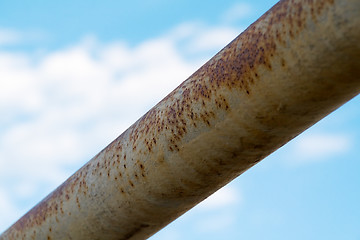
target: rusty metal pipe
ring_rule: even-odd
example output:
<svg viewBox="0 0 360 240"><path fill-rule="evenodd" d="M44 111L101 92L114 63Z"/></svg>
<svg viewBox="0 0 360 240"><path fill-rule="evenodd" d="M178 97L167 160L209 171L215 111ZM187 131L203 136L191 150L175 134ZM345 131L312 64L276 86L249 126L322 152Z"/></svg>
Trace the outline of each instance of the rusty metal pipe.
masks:
<svg viewBox="0 0 360 240"><path fill-rule="evenodd" d="M208 62L135 123L102 151L1 235L0 239L146 239L217 190L359 93L360 89L360 0L286 0L279 2Z"/></svg>

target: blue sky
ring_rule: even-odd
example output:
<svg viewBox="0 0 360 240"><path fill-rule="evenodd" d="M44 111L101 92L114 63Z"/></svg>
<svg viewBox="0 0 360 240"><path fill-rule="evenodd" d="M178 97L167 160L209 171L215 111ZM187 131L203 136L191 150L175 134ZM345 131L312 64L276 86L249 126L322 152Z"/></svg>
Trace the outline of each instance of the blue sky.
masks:
<svg viewBox="0 0 360 240"><path fill-rule="evenodd" d="M99 1L52 1L37 0L33 1L0 1L1 12L0 23L3 27L29 33L43 35L41 45L36 41L35 45L52 49L71 44L89 34L95 34L99 40L107 42L112 41L124 40L133 46L142 42L146 39L154 38L182 23L199 21L214 26L218 25L239 26L247 26L273 5L277 1L256 1L238 2L231 0L223 0L220 5L218 1L186 1L176 0L172 1L158 0L144 0L122 1L107 0Z"/></svg>
<svg viewBox="0 0 360 240"><path fill-rule="evenodd" d="M188 1L138 0L122 2L118 1L5 1L0 3L0 233L7 228L122 132L130 125L268 9L277 1ZM264 160L151 238L176 240L181 239L360 239L360 177L359 173L360 139L360 98L356 97L339 109Z"/></svg>

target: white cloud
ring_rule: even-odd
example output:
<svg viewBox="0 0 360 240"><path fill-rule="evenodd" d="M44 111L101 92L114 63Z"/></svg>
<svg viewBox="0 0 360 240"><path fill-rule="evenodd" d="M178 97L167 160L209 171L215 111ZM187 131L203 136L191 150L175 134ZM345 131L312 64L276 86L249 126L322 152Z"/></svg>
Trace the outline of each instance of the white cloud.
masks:
<svg viewBox="0 0 360 240"><path fill-rule="evenodd" d="M0 232L13 223L20 214L20 212L14 203L13 203L9 197L9 195L5 189L0 188L0 228L1 226Z"/></svg>
<svg viewBox="0 0 360 240"><path fill-rule="evenodd" d="M12 30L6 29L0 29L0 45L4 45L16 43L20 40L20 34L17 32Z"/></svg>
<svg viewBox="0 0 360 240"><path fill-rule="evenodd" d="M167 36L175 42L185 53L192 54L202 52L208 52L210 56L219 51L224 47L238 35L243 29L235 28L227 26L223 26L211 27L205 25L200 22L191 22L182 24L172 30Z"/></svg>
<svg viewBox="0 0 360 240"><path fill-rule="evenodd" d="M236 30L206 27L206 31L199 30L195 23L186 34L174 35L172 31L158 38L148 40L134 47L129 47L126 43L121 41L105 44L98 42L95 37L86 37L83 41L63 49L42 54L41 58L27 53L0 52L0 131L0 176L7 181L17 179L19 183L14 184L14 188L4 187L0 205L9 206L8 196L26 197L31 196L31 192L42 194L41 184L46 183L55 187L67 178L78 167L87 161L120 134L150 108L164 97L199 67L199 59L211 57L206 53L201 52L196 59L188 60L179 52L178 43L186 36L185 45L189 46L203 39L210 39L213 43L205 43L201 49L211 48L231 40L223 36L234 34ZM215 207L231 203L237 198L231 190L225 189L205 202L204 206ZM15 208L14 213L19 213L16 206L0 208L0 222L7 218L9 209ZM223 33L220 39L216 40L216 33ZM0 188L5 185L0 182Z"/></svg>
<svg viewBox="0 0 360 240"><path fill-rule="evenodd" d="M46 35L43 33L39 31L20 32L12 29L0 28L0 46L4 46L15 45L23 43L30 43L36 41L46 40Z"/></svg>
<svg viewBox="0 0 360 240"><path fill-rule="evenodd" d="M193 213L193 214L197 214L197 221L194 226L194 230L202 234L205 233L220 232L226 229L231 227L236 221L236 217L235 210L241 203L241 197L238 189L231 185L227 185L217 191L195 207Z"/></svg>
<svg viewBox="0 0 360 240"><path fill-rule="evenodd" d="M235 187L233 187L227 185L227 186L223 187L196 206L197 209L202 210L212 210L227 207L229 207L236 204L237 205L241 203L241 199L240 195L238 191Z"/></svg>
<svg viewBox="0 0 360 240"><path fill-rule="evenodd" d="M294 151L293 158L295 162L313 162L322 161L329 158L334 155L343 154L350 149L351 145L351 140L348 136L344 135L336 134L322 134L306 133L301 135L292 143L293 151Z"/></svg>
<svg viewBox="0 0 360 240"><path fill-rule="evenodd" d="M231 7L223 14L222 18L224 22L228 23L232 23L242 19L249 16L252 10L250 4L242 2L238 2L240 3L237 3Z"/></svg>
<svg viewBox="0 0 360 240"><path fill-rule="evenodd" d="M232 28L216 28L212 29L207 29L205 30L195 38L190 46L193 49L197 51L205 51L211 49L221 50L224 47L239 34L240 31Z"/></svg>
<svg viewBox="0 0 360 240"><path fill-rule="evenodd" d="M36 191L36 184L33 182L29 182L23 181L15 185L15 188L13 189L16 196L17 197L23 199L28 198L32 196L33 196Z"/></svg>
<svg viewBox="0 0 360 240"><path fill-rule="evenodd" d="M41 167L41 171L48 172L52 166L60 166L66 164L70 164L74 161L83 161L87 151L97 145L98 150L110 141L108 132L113 131L124 130L123 122L134 121L149 108L162 98L190 74L193 69L190 63L184 61L171 44L164 39L159 39L146 42L134 49L125 49L131 57L129 66L120 72L107 62L114 62L115 55L108 59L104 59L107 55L101 52L111 52L113 46L99 46L95 44L90 44L86 41L66 49L45 55L40 62L34 66L31 56L24 54L19 56L10 54L2 54L0 58L8 64L0 74L0 91L1 101L0 110L3 116L8 116L10 123L1 135L0 142L0 159L7 168L2 168L0 172L19 171L21 165L29 171ZM37 170L36 178L43 176L48 177L46 173L39 174ZM103 135L98 136L99 132L98 128L104 130ZM20 121L14 127L12 121ZM116 132L115 135L111 134L113 138L122 132ZM118 59L128 56L119 55Z"/></svg>

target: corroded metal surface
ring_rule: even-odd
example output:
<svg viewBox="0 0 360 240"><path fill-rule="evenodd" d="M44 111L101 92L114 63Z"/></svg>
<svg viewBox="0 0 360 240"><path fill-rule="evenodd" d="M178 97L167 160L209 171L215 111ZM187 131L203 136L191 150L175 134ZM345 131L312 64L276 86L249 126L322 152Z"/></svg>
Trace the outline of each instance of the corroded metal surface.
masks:
<svg viewBox="0 0 360 240"><path fill-rule="evenodd" d="M41 202L1 235L0 239L143 239L150 236L271 153L360 92L360 2L356 0L320 0L309 1L291 0L278 3L183 83Z"/></svg>

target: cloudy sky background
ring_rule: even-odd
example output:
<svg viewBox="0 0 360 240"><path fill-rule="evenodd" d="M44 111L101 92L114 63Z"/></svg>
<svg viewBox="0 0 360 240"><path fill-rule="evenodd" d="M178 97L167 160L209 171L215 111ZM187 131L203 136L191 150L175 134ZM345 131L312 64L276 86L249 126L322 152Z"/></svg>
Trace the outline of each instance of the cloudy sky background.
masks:
<svg viewBox="0 0 360 240"><path fill-rule="evenodd" d="M6 1L0 1L0 230L1 233L121 133L274 4L277 1L194 1L136 0L123 3L119 1ZM358 160L360 155L360 100L358 96L351 101L235 180L151 238L155 239L360 239L360 164Z"/></svg>

